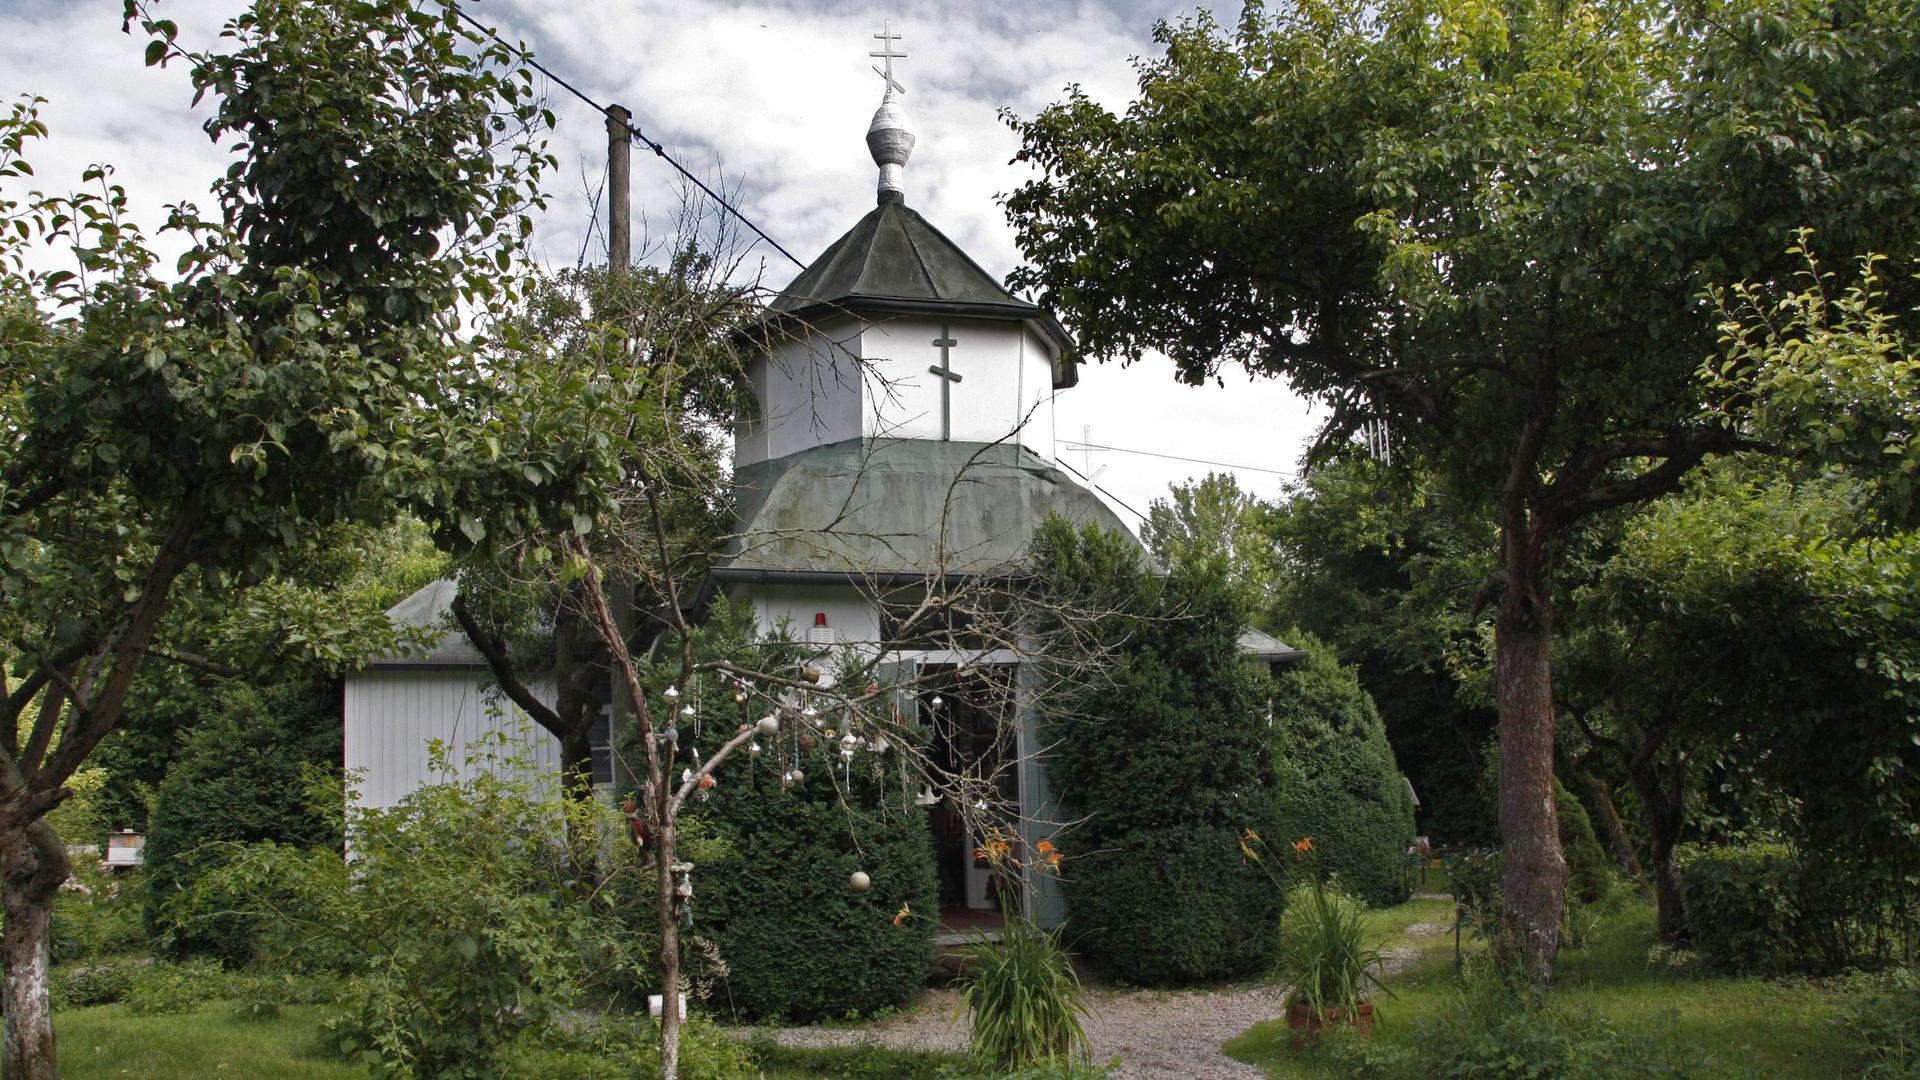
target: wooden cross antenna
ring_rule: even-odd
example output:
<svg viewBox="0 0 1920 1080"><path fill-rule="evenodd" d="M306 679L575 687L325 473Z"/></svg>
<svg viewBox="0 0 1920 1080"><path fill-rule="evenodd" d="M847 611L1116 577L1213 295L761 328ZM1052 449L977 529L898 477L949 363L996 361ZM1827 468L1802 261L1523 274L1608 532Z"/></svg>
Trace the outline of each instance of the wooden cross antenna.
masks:
<svg viewBox="0 0 1920 1080"><path fill-rule="evenodd" d="M894 77L892 70L892 60L897 59L906 59L905 52L895 52L892 46L902 38L890 33L890 21L883 20L883 33L874 35L874 39L882 42L882 50L869 52L871 57L884 59L885 69L876 66L872 69L882 77L890 89L902 95L906 93L905 89Z"/></svg>

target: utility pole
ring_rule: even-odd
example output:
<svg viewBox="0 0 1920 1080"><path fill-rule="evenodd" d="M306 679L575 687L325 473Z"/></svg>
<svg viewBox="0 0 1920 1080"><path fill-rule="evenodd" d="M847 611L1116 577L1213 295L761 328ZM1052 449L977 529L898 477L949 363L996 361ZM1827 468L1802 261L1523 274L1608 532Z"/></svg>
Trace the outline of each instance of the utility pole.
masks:
<svg viewBox="0 0 1920 1080"><path fill-rule="evenodd" d="M632 135L630 126L631 112L616 103L607 107L608 159L608 198L609 286L628 273L631 247L630 178ZM621 732L632 722L637 708L623 680L612 677L608 738L615 787L624 789L636 786L638 778L619 766L620 758L612 749L619 745ZM608 575L603 580L617 630L631 647L634 619L632 581Z"/></svg>

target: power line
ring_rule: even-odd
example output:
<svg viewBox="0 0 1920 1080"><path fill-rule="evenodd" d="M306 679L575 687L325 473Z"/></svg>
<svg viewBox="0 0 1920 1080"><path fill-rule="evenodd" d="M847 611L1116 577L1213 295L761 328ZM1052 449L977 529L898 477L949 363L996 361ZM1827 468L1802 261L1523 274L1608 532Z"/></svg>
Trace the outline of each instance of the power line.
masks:
<svg viewBox="0 0 1920 1080"><path fill-rule="evenodd" d="M1064 449L1071 451L1095 450L1119 452L1213 466L1235 470L1262 473L1295 478L1299 477L1299 472L1235 464L1133 448L1070 441L1061 443Z"/></svg>
<svg viewBox="0 0 1920 1080"><path fill-rule="evenodd" d="M1063 460L1056 462L1098 491L1114 501L1114 502L1134 515L1143 522L1147 520L1147 516L1137 510L1106 488L1098 484L1092 479Z"/></svg>
<svg viewBox="0 0 1920 1080"><path fill-rule="evenodd" d="M502 45L518 53L522 61L609 119L618 123L627 130L631 138L650 149L679 173L781 254L804 270L806 265L771 237L750 219L667 153L661 144L649 138L630 121L616 117L605 107L542 64L524 49L507 44L493 28L481 22L462 9L455 9L460 18Z"/></svg>

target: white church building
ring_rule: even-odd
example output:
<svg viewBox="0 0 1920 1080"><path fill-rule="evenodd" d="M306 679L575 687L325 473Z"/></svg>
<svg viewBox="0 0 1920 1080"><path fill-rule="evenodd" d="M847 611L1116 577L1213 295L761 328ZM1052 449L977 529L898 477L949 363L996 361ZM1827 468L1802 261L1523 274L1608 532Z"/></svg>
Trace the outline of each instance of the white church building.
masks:
<svg viewBox="0 0 1920 1080"><path fill-rule="evenodd" d="M891 84L865 138L879 172L878 203L772 300L761 327L768 348L750 372L759 412L736 426L734 476L739 513L738 542L713 568L711 587L750 607L763 631L786 626L821 647L885 648L889 665L914 671L927 688L914 705L945 711L937 752L956 768L979 768L982 754L1013 754L1000 794L1017 807L1029 847L1055 832L1055 813L1017 655L904 648L881 599L890 589L909 590L1015 567L1047 514L1124 531L1120 518L1054 461L1054 397L1077 382L1073 340L1053 315L1012 294L907 203L902 179L915 139ZM528 729L492 688L483 660L445 616L454 586L443 580L395 607L393 618L449 630L424 653L378 659L346 680L345 767L362 772L364 801L389 806L427 779L427 743L435 738L457 747L490 731ZM962 814L930 808L945 911L996 907ZM1056 881L1038 874L1031 913L1045 926L1063 917ZM1246 640L1251 659L1275 661L1299 654L1260 634ZM970 695L967 682L984 677L1012 695ZM558 761L552 738L534 729L541 762ZM596 755L597 779L610 776Z"/></svg>

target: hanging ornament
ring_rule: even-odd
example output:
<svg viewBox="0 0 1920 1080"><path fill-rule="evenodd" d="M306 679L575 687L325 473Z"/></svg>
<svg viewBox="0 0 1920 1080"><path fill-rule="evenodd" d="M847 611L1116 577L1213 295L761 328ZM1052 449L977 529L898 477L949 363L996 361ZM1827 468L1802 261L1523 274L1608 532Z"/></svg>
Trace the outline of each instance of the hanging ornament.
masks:
<svg viewBox="0 0 1920 1080"><path fill-rule="evenodd" d="M941 800L940 796L930 787L925 787L915 798L916 804L923 807L930 807L938 804Z"/></svg>
<svg viewBox="0 0 1920 1080"><path fill-rule="evenodd" d="M670 685L662 694L669 701L677 700L680 696L680 692L678 688Z"/></svg>
<svg viewBox="0 0 1920 1080"><path fill-rule="evenodd" d="M761 718L757 723L757 731L764 736L771 736L779 731L779 719L774 715L770 714Z"/></svg>
<svg viewBox="0 0 1920 1080"><path fill-rule="evenodd" d="M781 780L783 787L791 787L795 781L795 772L792 770L787 770L782 775Z"/></svg>
<svg viewBox="0 0 1920 1080"><path fill-rule="evenodd" d="M757 755L762 753L762 748L757 741L749 742L748 751L751 755Z"/></svg>
<svg viewBox="0 0 1920 1080"><path fill-rule="evenodd" d="M805 776L804 772L800 768L796 767L790 773L793 783L798 783L804 780Z"/></svg>
<svg viewBox="0 0 1920 1080"><path fill-rule="evenodd" d="M681 711L681 715L685 717L691 718L696 715L696 709L690 704L682 707Z"/></svg>
<svg viewBox="0 0 1920 1080"><path fill-rule="evenodd" d="M817 741L811 733L802 730L798 737L798 743L799 747L802 752L809 752L815 748Z"/></svg>
<svg viewBox="0 0 1920 1080"><path fill-rule="evenodd" d="M732 694L733 700L736 704L743 704L746 700L746 693L742 690L737 690Z"/></svg>
<svg viewBox="0 0 1920 1080"><path fill-rule="evenodd" d="M944 703L943 699L940 695L936 694L929 703L932 708L937 709L942 707Z"/></svg>
<svg viewBox="0 0 1920 1080"><path fill-rule="evenodd" d="M666 743L677 746L680 736L677 728L669 727L662 737Z"/></svg>
<svg viewBox="0 0 1920 1080"><path fill-rule="evenodd" d="M849 883L853 891L863 893L869 891L871 884L870 876L863 871L854 871L850 877Z"/></svg>
<svg viewBox="0 0 1920 1080"><path fill-rule="evenodd" d="M818 716L818 711L812 704L808 704L801 714L810 720Z"/></svg>
<svg viewBox="0 0 1920 1080"><path fill-rule="evenodd" d="M810 663L802 665L800 673L803 680L810 683L819 683L822 674L819 668Z"/></svg>
<svg viewBox="0 0 1920 1080"><path fill-rule="evenodd" d="M682 770L681 780L682 784L690 782L693 778L693 772L691 768Z"/></svg>
<svg viewBox="0 0 1920 1080"><path fill-rule="evenodd" d="M872 752L878 754L885 754L890 747L890 743L883 737L876 736L868 741L868 749Z"/></svg>

